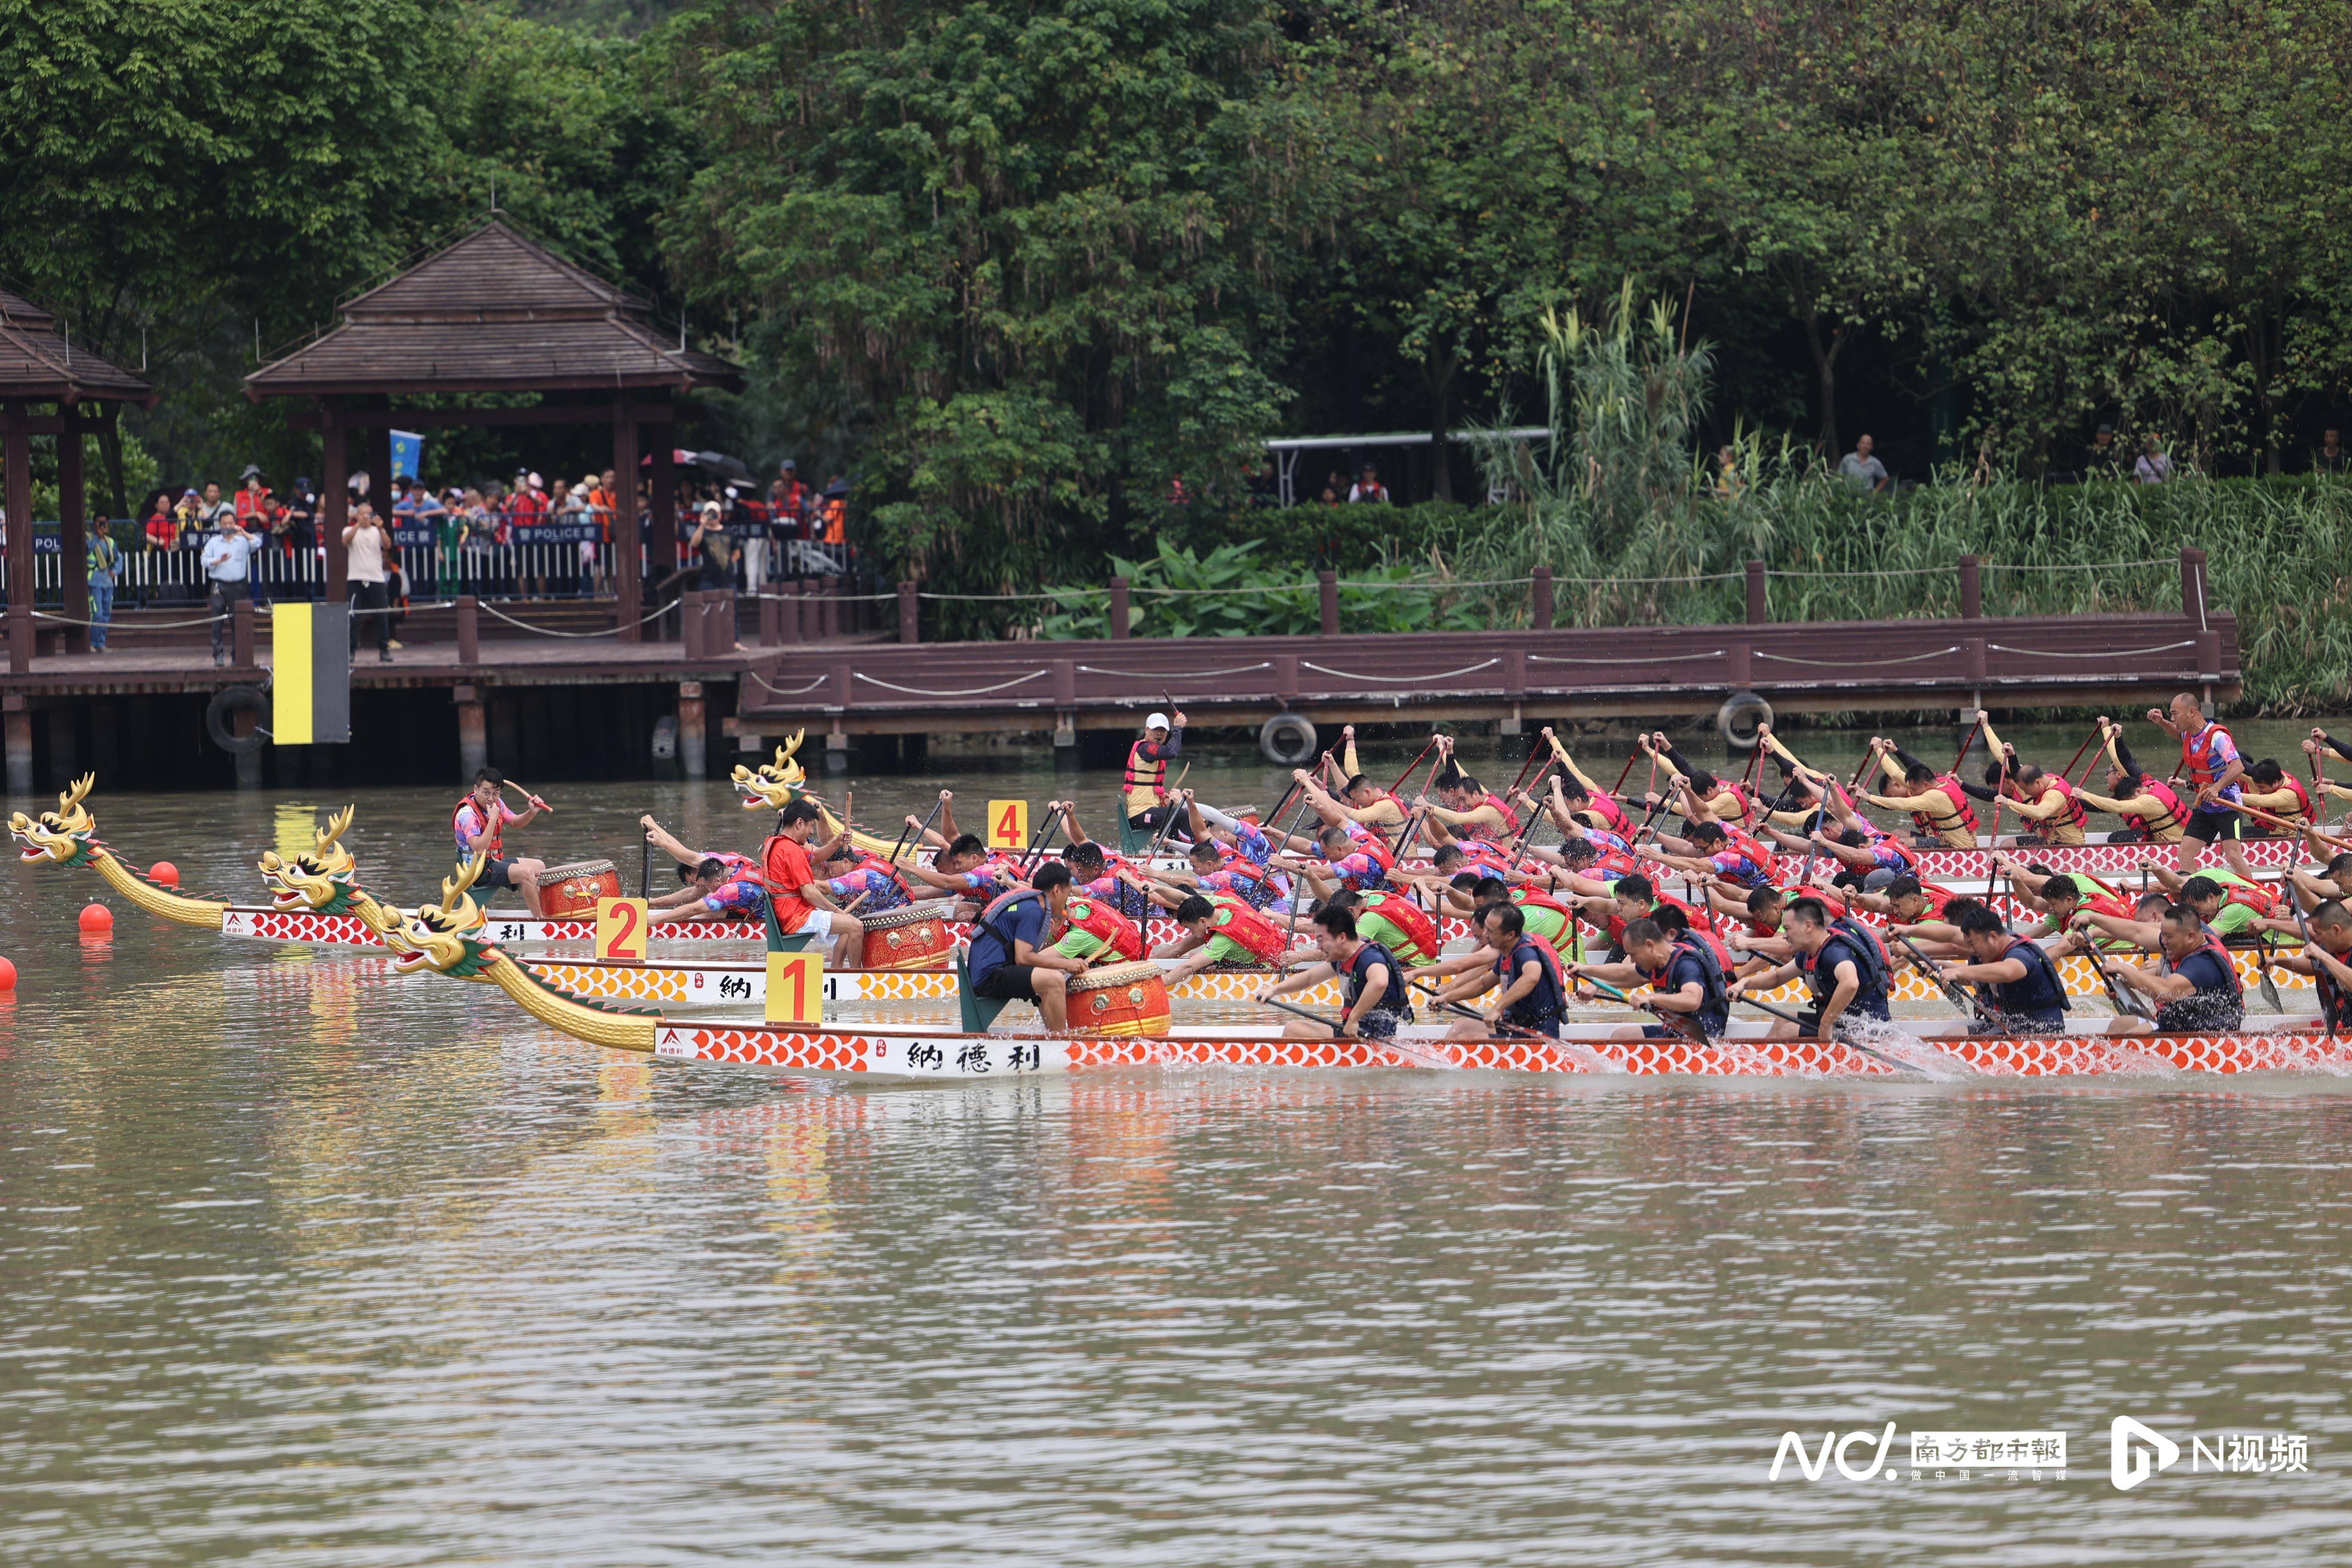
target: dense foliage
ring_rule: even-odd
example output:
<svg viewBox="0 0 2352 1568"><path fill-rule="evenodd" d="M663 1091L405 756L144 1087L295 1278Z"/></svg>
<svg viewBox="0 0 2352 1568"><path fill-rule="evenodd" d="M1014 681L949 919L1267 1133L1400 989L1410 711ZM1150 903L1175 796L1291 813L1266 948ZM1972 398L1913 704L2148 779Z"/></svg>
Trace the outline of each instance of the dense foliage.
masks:
<svg viewBox="0 0 2352 1568"><path fill-rule="evenodd" d="M963 591L1095 579L1163 536L1200 552L1276 532L1261 559L1423 560L1430 541L1396 518L1372 547L1235 505L1259 437L1297 431L1446 428L1540 417L1559 392L1559 331L1608 327L1624 279L1664 301L1688 372L1676 459L1741 434L1754 453L1842 450L1866 426L1898 475L1923 481L1937 461L1984 480L2064 474L2096 422L2161 437L2182 464L2212 475L2297 469L2352 373L2344 171L2352 165L2352 32L2315 0L1343 0L1316 7L1264 0L531 0L522 14L471 0L0 0L0 273L64 309L82 340L135 364L143 348L167 401L132 424L168 477L297 468L310 447L235 394L250 362L330 319L338 297L499 204L538 235L684 312L700 342L747 361L754 386L690 434L751 458L854 475L859 516L891 569ZM1626 512L1655 561L1718 555L1769 510L1760 486L1748 515L1685 495ZM1468 453L1441 470L1444 494L1481 484Z"/></svg>

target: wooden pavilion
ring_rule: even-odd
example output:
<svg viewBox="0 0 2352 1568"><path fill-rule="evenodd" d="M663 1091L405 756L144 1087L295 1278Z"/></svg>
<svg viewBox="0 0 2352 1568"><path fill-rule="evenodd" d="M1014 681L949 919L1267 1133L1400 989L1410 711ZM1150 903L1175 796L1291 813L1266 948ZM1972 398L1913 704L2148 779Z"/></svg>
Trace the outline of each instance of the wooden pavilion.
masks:
<svg viewBox="0 0 2352 1568"><path fill-rule="evenodd" d="M21 674L30 670L37 646L34 609L35 552L31 496L30 437L58 436L59 537L67 647L86 651L89 607L82 436L113 420L121 403L152 406L156 395L138 377L74 345L53 314L14 294L0 289L0 454L5 464L7 634L10 670ZM35 415L31 405L55 405L55 414ZM21 718L21 699L8 711L12 726Z"/></svg>
<svg viewBox="0 0 2352 1568"><path fill-rule="evenodd" d="M289 425L325 431L322 527L328 597L339 601L348 595L342 531L348 521L349 432L362 432L365 468L380 481L389 481L392 429L609 423L624 512L633 510L642 426L665 427L651 449L649 556L658 574L674 558L677 521L670 426L677 395L702 387L740 390L742 374L728 361L686 348L654 329L650 304L553 254L496 217L342 307L342 323L247 377L247 397L303 396L316 400L318 411L289 414ZM638 641L646 594L634 516L614 520L616 626L623 642ZM516 393L562 394L565 399L527 407L477 408L402 405L402 396Z"/></svg>

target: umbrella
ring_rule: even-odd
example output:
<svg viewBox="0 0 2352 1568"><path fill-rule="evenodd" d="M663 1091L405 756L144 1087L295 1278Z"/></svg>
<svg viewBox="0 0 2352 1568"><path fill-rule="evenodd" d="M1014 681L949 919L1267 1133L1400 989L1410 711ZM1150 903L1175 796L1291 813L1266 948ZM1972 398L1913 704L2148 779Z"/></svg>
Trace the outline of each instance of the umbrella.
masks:
<svg viewBox="0 0 2352 1568"><path fill-rule="evenodd" d="M725 479L741 484L755 484L757 479L739 458L715 451L698 451L691 455L692 465Z"/></svg>

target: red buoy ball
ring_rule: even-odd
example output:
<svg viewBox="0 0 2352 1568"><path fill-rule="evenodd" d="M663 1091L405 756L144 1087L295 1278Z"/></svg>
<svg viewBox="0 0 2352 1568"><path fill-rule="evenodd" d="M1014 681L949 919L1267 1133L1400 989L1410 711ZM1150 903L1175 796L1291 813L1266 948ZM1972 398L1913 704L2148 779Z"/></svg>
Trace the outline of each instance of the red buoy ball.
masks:
<svg viewBox="0 0 2352 1568"><path fill-rule="evenodd" d="M107 905L92 903L84 907L79 917L79 929L87 933L110 932L114 917Z"/></svg>
<svg viewBox="0 0 2352 1568"><path fill-rule="evenodd" d="M176 888L180 885L180 874L175 865L168 861L158 861L150 868L149 875L151 880L164 887Z"/></svg>
<svg viewBox="0 0 2352 1568"><path fill-rule="evenodd" d="M0 956L0 992L13 991L16 983L16 970L13 963Z"/></svg>

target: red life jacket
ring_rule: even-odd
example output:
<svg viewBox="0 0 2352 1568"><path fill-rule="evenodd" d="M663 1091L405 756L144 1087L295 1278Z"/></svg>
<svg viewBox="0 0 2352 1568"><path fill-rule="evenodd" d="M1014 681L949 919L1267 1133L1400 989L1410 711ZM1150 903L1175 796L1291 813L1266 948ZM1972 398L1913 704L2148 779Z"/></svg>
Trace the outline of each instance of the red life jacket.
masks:
<svg viewBox="0 0 2352 1568"><path fill-rule="evenodd" d="M1977 826L1977 819L1970 801L1952 774L1938 776L1933 786L1954 808L1940 825L1928 812L1917 811L1911 813L1915 824L1922 834L1939 834L1947 830L1947 826L1954 816L1969 832L1973 833Z"/></svg>
<svg viewBox="0 0 2352 1568"><path fill-rule="evenodd" d="M1572 921L1578 915L1576 910L1545 894L1537 892L1530 889L1513 889L1509 896L1513 902L1522 908L1536 907L1558 913Z"/></svg>
<svg viewBox="0 0 2352 1568"><path fill-rule="evenodd" d="M2078 908L2120 919L2137 919L2134 902L2120 890L2094 877L2080 872L2073 874L2073 879L2079 885L2087 884L2098 891L2078 900Z"/></svg>
<svg viewBox="0 0 2352 1568"><path fill-rule="evenodd" d="M2181 762L2191 787L2200 789L2212 783L2220 770L2213 765L2212 754L2216 735L2234 740L2226 728L2217 722L2209 722L2193 736L2183 736L2180 742Z"/></svg>
<svg viewBox="0 0 2352 1568"><path fill-rule="evenodd" d="M1065 928L1081 930L1108 944L1127 961L1139 960L1143 953L1143 936L1133 921L1099 899L1070 899L1065 912Z"/></svg>
<svg viewBox="0 0 2352 1568"><path fill-rule="evenodd" d="M487 860L494 860L502 857L502 832L507 815L502 802L494 802L488 813L484 813L469 793L453 807L451 821L453 840L459 835L458 818L467 808L473 807L478 815L492 819L491 834L472 853L478 854Z"/></svg>
<svg viewBox="0 0 2352 1568"><path fill-rule="evenodd" d="M1404 933L1423 962L1434 961L1443 946L1435 924L1425 911L1403 895L1386 891L1361 893L1361 910L1377 914ZM1407 956L1400 952L1400 961Z"/></svg>
<svg viewBox="0 0 2352 1568"><path fill-rule="evenodd" d="M2056 816L2041 819L2045 827L2063 821L2080 830L2087 822L2087 814L2076 797L2071 782L2054 775L2044 774L2042 783L2042 788L2031 804L2041 805L2053 791L2063 795L2066 805Z"/></svg>
<svg viewBox="0 0 2352 1568"><path fill-rule="evenodd" d="M1516 813L1507 803L1490 791L1484 797L1485 804L1494 806L1499 813L1505 825L1505 833L1514 835L1518 831L1519 824Z"/></svg>
<svg viewBox="0 0 2352 1568"><path fill-rule="evenodd" d="M2128 813L2119 814L2123 821L2141 829L2150 841L2157 841L2161 833L2179 826L2187 821L2179 798L2168 784L2150 775L2143 774L2137 793L2154 796L2165 809L2166 816L2162 824L2151 823L2142 816Z"/></svg>
<svg viewBox="0 0 2352 1568"><path fill-rule="evenodd" d="M1627 852L1612 848L1602 850L1596 858L1594 864L1596 868L1615 873L1620 876L1636 874L1642 870L1642 863Z"/></svg>
<svg viewBox="0 0 2352 1568"><path fill-rule="evenodd" d="M2242 999L2244 983L2237 971L2233 958L2221 939L2209 931L2204 934L2201 951L2211 953L2218 961L2223 972L2228 975L2233 994ZM2178 966L2167 956L2160 961L2159 973L2168 975L2175 973Z"/></svg>
<svg viewBox="0 0 2352 1568"><path fill-rule="evenodd" d="M2289 816L2297 816L2305 821L2317 822L2320 815L2315 808L2310 795L2299 780L2291 774L2282 772L2282 782L2295 795L2297 803Z"/></svg>
<svg viewBox="0 0 2352 1568"><path fill-rule="evenodd" d="M1240 945L1263 963L1278 963L1288 951L1288 941L1285 934L1245 903L1224 894L1212 894L1209 899L1216 912L1212 917L1213 930Z"/></svg>
<svg viewBox="0 0 2352 1568"><path fill-rule="evenodd" d="M1148 765L1148 770L1139 762L1138 753L1144 745L1151 744L1148 736L1138 740L1131 746L1123 770L1122 791L1130 791L1148 787L1159 792L1164 783L1167 764L1164 757Z"/></svg>
<svg viewBox="0 0 2352 1568"><path fill-rule="evenodd" d="M2258 915L2266 918L2275 917L2278 907L2278 895L2270 889L2236 883L2221 883L2223 903L2237 904L2252 909Z"/></svg>
<svg viewBox="0 0 2352 1568"><path fill-rule="evenodd" d="M1756 865L1767 881L1777 881L1780 874L1780 864L1777 857L1759 840L1738 829L1725 827L1727 837L1732 848Z"/></svg>
<svg viewBox="0 0 2352 1568"><path fill-rule="evenodd" d="M1615 797L1604 792L1591 792L1589 797L1591 806L1601 818L1606 828L1630 842L1636 827Z"/></svg>

